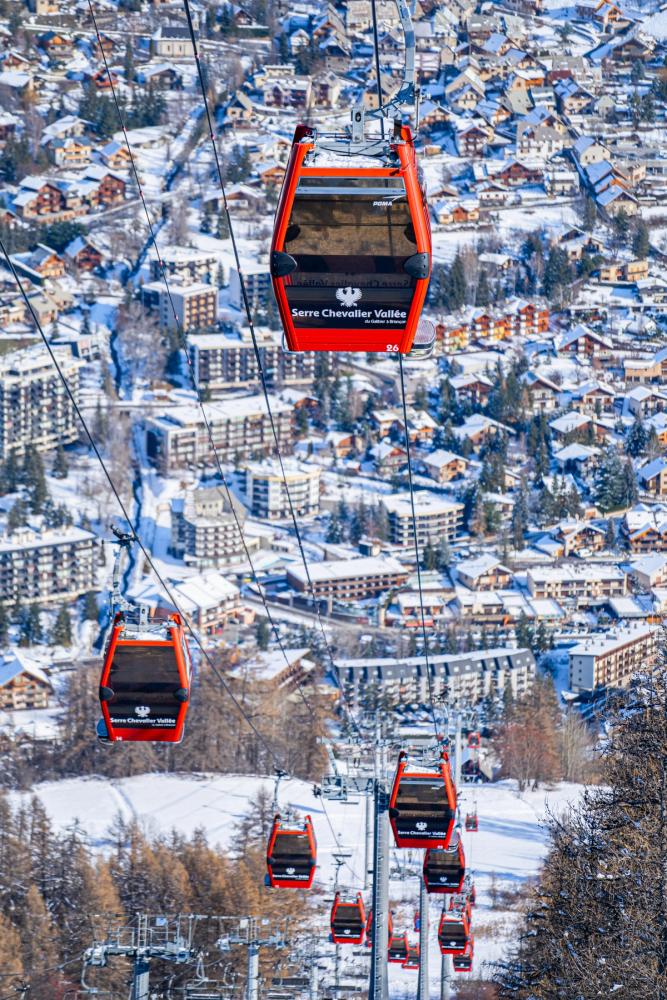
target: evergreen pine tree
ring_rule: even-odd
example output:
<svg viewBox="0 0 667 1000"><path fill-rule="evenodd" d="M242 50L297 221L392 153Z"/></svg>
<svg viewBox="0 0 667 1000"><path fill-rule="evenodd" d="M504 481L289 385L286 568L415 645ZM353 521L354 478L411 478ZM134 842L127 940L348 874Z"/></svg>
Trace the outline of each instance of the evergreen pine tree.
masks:
<svg viewBox="0 0 667 1000"><path fill-rule="evenodd" d="M528 508L526 492L523 483L517 493L515 503L512 512L511 526L512 528L512 540L515 550L523 549L524 539L528 524Z"/></svg>
<svg viewBox="0 0 667 1000"><path fill-rule="evenodd" d="M624 467L613 444L606 449L595 480L595 499L602 512L622 507L625 495L624 483L625 479L625 472Z"/></svg>
<svg viewBox="0 0 667 1000"><path fill-rule="evenodd" d="M263 651L268 649L271 636L271 631L268 622L263 618L258 618L255 628L255 637L258 648Z"/></svg>
<svg viewBox="0 0 667 1000"><path fill-rule="evenodd" d="M7 530L10 535L26 523L26 510L24 501L19 496L12 506L9 512L7 520Z"/></svg>
<svg viewBox="0 0 667 1000"><path fill-rule="evenodd" d="M7 645L9 637L9 619L6 607L5 607L4 603L0 603L0 646L4 647Z"/></svg>
<svg viewBox="0 0 667 1000"><path fill-rule="evenodd" d="M595 202L592 197L588 196L585 201L584 210L583 227L587 232L591 232L595 227L597 216L597 210Z"/></svg>
<svg viewBox="0 0 667 1000"><path fill-rule="evenodd" d="M645 259L648 255L650 247L648 226L640 217L636 224L632 242L632 249L635 256L640 259Z"/></svg>
<svg viewBox="0 0 667 1000"><path fill-rule="evenodd" d="M51 643L55 645L70 646L72 641L72 630L70 614L67 608L64 606L59 610L51 635Z"/></svg>
<svg viewBox="0 0 667 1000"><path fill-rule="evenodd" d="M85 620L90 621L97 621L99 613L97 602L97 597L94 591L90 591L85 594L84 598L83 613Z"/></svg>
<svg viewBox="0 0 667 1000"><path fill-rule="evenodd" d="M487 307L492 302L492 296L486 271L482 269L479 276L475 299L475 305L478 307Z"/></svg>
<svg viewBox="0 0 667 1000"><path fill-rule="evenodd" d="M62 444L59 443L57 448L52 470L52 474L54 478L63 479L67 478L69 471L67 460Z"/></svg>

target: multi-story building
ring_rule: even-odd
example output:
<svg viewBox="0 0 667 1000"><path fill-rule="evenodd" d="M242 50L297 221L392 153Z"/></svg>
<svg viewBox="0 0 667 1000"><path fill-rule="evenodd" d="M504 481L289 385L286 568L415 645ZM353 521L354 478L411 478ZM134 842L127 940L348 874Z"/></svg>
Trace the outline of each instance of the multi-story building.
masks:
<svg viewBox="0 0 667 1000"><path fill-rule="evenodd" d="M538 599L551 598L557 600L572 600L579 604L591 603L605 598L622 596L627 593L627 574L617 566L609 564L589 564L581 566L564 565L557 567L546 566L532 567L527 572L528 589L532 597Z"/></svg>
<svg viewBox="0 0 667 1000"><path fill-rule="evenodd" d="M169 281L169 292L162 280L146 283L142 288L142 301L146 307L157 310L161 327L170 329L174 329L176 325L186 332L193 329L206 329L214 326L218 318L218 290L216 286L199 282L184 283Z"/></svg>
<svg viewBox="0 0 667 1000"><path fill-rule="evenodd" d="M404 494L394 494L382 497L381 502L387 514L389 527L389 542L405 548L414 546L414 527L416 523L417 541L421 547L429 543L437 544L444 539L452 540L462 524L464 505L441 497L427 491L420 491L414 494L415 517L413 522L412 507L409 498Z"/></svg>
<svg viewBox="0 0 667 1000"><path fill-rule="evenodd" d="M283 465L285 475L277 462L249 463L244 467L245 483L245 493L250 505L253 516L266 520L281 519L291 516L290 499L295 514L300 517L313 515L319 512L320 484L320 467L286 460Z"/></svg>
<svg viewBox="0 0 667 1000"><path fill-rule="evenodd" d="M275 445L271 423L264 398L259 396L229 398L224 401L203 404L210 430L210 435L199 406L187 405L175 406L154 414L145 421L147 453L150 460L163 473L169 474L173 470L212 463L214 459L211 436L218 454L223 460L252 459L268 454ZM293 445L292 408L274 396L268 396L280 450L289 451Z"/></svg>
<svg viewBox="0 0 667 1000"><path fill-rule="evenodd" d="M187 490L184 495L174 498L171 503L171 553L189 565L202 569L237 562L245 558L245 551L238 524L242 525L246 514L240 503L236 503L236 518L230 507L226 489L214 486ZM245 537L246 546L252 551L258 548L260 539Z"/></svg>
<svg viewBox="0 0 667 1000"><path fill-rule="evenodd" d="M53 692L51 682L38 664L27 657L23 650L11 649L0 655L0 710L47 709L50 696Z"/></svg>
<svg viewBox="0 0 667 1000"><path fill-rule="evenodd" d="M188 347L198 385L214 394L232 387L259 385L259 374L251 335L245 330L236 336L223 333L195 334L190 337ZM310 385L314 376L315 356L313 352L291 352L282 350L281 334L261 327L255 329L263 369L268 385Z"/></svg>
<svg viewBox="0 0 667 1000"><path fill-rule="evenodd" d="M391 658L376 658L341 660L336 663L340 684L350 702L355 705L367 698L381 698L395 704L421 702L446 696L449 704L475 704L487 696L501 694L509 681L514 697L524 695L531 687L535 676L535 660L531 650L503 647L458 654L429 655L428 664L424 657L418 656L401 659Z"/></svg>
<svg viewBox="0 0 667 1000"><path fill-rule="evenodd" d="M190 282L202 282L213 283L215 279L218 265L218 256L214 253L208 253L194 248L177 246L172 247L168 246L160 249L160 257L166 273L176 278L184 285ZM163 272L156 252L153 250L149 252L149 261L151 281L161 281Z"/></svg>
<svg viewBox="0 0 667 1000"><path fill-rule="evenodd" d="M71 443L78 439L79 429L73 405L47 352L40 345L9 353L0 359L0 458L4 460L10 452L21 455L29 444L40 451L48 451L60 444ZM55 347L54 351L62 373L66 378L74 399L79 396L79 371L83 362L72 355L70 349Z"/></svg>
<svg viewBox="0 0 667 1000"><path fill-rule="evenodd" d="M160 26L151 38L151 52L159 58L190 59L194 57L193 47L187 25L166 24Z"/></svg>
<svg viewBox="0 0 667 1000"><path fill-rule="evenodd" d="M265 309L272 294L271 287L271 278L268 263L248 262L243 264L243 280L247 297L252 310ZM229 303L240 311L245 305L242 292L240 276L236 267L231 266L229 277Z"/></svg>
<svg viewBox="0 0 667 1000"><path fill-rule="evenodd" d="M380 556L327 561L309 564L309 575L315 597L328 598L345 603L350 603L377 595L403 585L408 580L408 572L402 564L392 557ZM312 595L305 569L295 564L287 567L287 582L294 590Z"/></svg>
<svg viewBox="0 0 667 1000"><path fill-rule="evenodd" d="M635 672L653 667L656 660L660 627L643 622L639 622L624 628L599 634L592 634L569 651L569 686L572 691L588 691L601 687L619 687L627 685Z"/></svg>
<svg viewBox="0 0 667 1000"><path fill-rule="evenodd" d="M38 532L26 528L0 539L0 602L11 605L19 601L23 604L32 603L48 604L62 603L76 599L95 587L94 534L75 526Z"/></svg>

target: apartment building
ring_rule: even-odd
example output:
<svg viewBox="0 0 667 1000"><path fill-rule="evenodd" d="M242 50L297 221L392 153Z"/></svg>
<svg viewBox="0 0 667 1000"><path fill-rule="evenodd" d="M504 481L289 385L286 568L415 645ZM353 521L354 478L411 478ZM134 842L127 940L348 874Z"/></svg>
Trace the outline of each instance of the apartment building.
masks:
<svg viewBox="0 0 667 1000"><path fill-rule="evenodd" d="M586 639L571 649L569 655L569 686L572 691L588 691L601 687L621 687L627 685L635 672L652 667L656 661L660 626L639 622L615 631L589 635Z"/></svg>
<svg viewBox="0 0 667 1000"><path fill-rule="evenodd" d="M236 518L230 506L226 490L221 487L213 486L188 490L181 496L174 498L171 503L171 538L170 551L175 557L200 570L242 561L246 557L238 524L243 525L246 510L236 501ZM259 538L245 537L246 544L252 553L259 547Z"/></svg>
<svg viewBox="0 0 667 1000"><path fill-rule="evenodd" d="M315 597L328 598L345 603L350 603L372 597L403 585L408 580L408 572L402 564L392 557L379 556L340 560L326 561L309 564L309 571ZM287 567L287 582L294 590L310 595L311 591L304 567L296 565Z"/></svg>
<svg viewBox="0 0 667 1000"><path fill-rule="evenodd" d="M487 696L502 693L508 681L515 697L525 694L533 684L536 669L535 658L530 650L502 647L459 654L446 654L429 656L428 665L424 657L351 659L336 661L336 668L341 686L350 702L356 706L370 696L385 699L392 704L426 703L433 696L436 700L446 695L448 704L476 704Z"/></svg>
<svg viewBox="0 0 667 1000"><path fill-rule="evenodd" d="M22 603L61 604L78 598L95 587L95 536L90 532L73 526L39 532L26 528L0 539L0 602L11 606L18 600Z"/></svg>
<svg viewBox="0 0 667 1000"><path fill-rule="evenodd" d="M177 246L160 247L160 257L167 275L175 278L182 284L193 282L213 283L216 276L218 264L218 255L214 253L208 253L194 248ZM163 271L156 252L153 248L148 254L151 281L162 281Z"/></svg>
<svg viewBox="0 0 667 1000"><path fill-rule="evenodd" d="M586 604L605 598L623 596L628 590L626 573L617 566L609 564L590 564L579 567L564 565L557 567L542 566L530 568L527 573L528 588L532 597L540 599L552 598L558 601L565 600L572 600L579 604Z"/></svg>
<svg viewBox="0 0 667 1000"><path fill-rule="evenodd" d="M413 522L412 508L409 498L404 494L394 494L382 497L381 503L386 511L389 527L389 541L393 544L406 548L414 546L414 525L416 524L418 544L423 546L430 542L435 545L444 539L453 540L462 525L464 504L448 500L428 491L419 491L414 494L415 518Z"/></svg>
<svg viewBox="0 0 667 1000"><path fill-rule="evenodd" d="M147 283L142 288L142 302L148 309L156 309L161 327L172 330L177 326L185 331L210 328L216 324L218 317L218 291L217 286L201 282L184 283L170 280L168 293L163 281L159 280Z"/></svg>
<svg viewBox="0 0 667 1000"><path fill-rule="evenodd" d="M10 452L21 455L29 444L41 451L49 451L58 445L76 441L79 435L79 427L72 404L48 354L40 345L5 354L0 360L0 458L5 459ZM54 347L54 354L76 400L79 392L79 372L83 362L73 356L68 348Z"/></svg>
<svg viewBox="0 0 667 1000"><path fill-rule="evenodd" d="M147 418L145 422L147 454L152 463L165 475L177 469L206 465L215 461L209 431L198 406L183 405L170 407ZM270 420L264 398L259 396L229 398L224 401L203 404L216 452L223 460L252 459L268 454L275 444ZM268 396L279 444L281 450L290 451L293 442L292 421L292 408L274 396Z"/></svg>
<svg viewBox="0 0 667 1000"><path fill-rule="evenodd" d="M272 295L271 280L268 263L249 261L243 265L243 279L247 296L252 310L265 309ZM229 303L240 311L245 307L239 273L236 267L231 266L229 277Z"/></svg>
<svg viewBox="0 0 667 1000"><path fill-rule="evenodd" d="M244 330L235 335L223 333L195 334L190 337L188 347L198 384L213 394L232 388L247 387L259 384L259 374L252 339L248 331ZM291 352L282 350L281 334L261 327L255 327L262 367L269 385L294 386L310 386L314 377L315 357L314 352Z"/></svg>
<svg viewBox="0 0 667 1000"><path fill-rule="evenodd" d="M249 463L244 467L245 493L254 516L266 521L291 517L290 500L297 516L301 517L314 515L319 512L321 467L304 464L285 459L283 466L285 475L277 462Z"/></svg>
<svg viewBox="0 0 667 1000"><path fill-rule="evenodd" d="M175 599L175 605L162 593L158 598L158 604L170 612L177 610L185 613L196 628L202 633L209 636L219 635L223 633L229 622L243 619L247 615L240 605L240 592L237 586L214 570L208 571L171 584L171 592ZM252 617L246 623L252 622Z"/></svg>

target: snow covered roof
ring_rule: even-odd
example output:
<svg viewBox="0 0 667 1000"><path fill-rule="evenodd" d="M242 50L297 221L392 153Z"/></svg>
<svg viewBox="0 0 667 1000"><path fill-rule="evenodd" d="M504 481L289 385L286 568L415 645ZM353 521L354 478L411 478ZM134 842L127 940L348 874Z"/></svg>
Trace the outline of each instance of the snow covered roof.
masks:
<svg viewBox="0 0 667 1000"><path fill-rule="evenodd" d="M630 626L613 631L599 634L593 634L580 643L570 649L570 656L603 656L622 645L645 638L656 632L659 626L642 623L637 623Z"/></svg>
<svg viewBox="0 0 667 1000"><path fill-rule="evenodd" d="M388 556L379 556L375 557L361 557L356 559L324 561L317 563L310 563L309 568L310 578L313 583L330 580L389 575L405 575L406 571L404 566L395 558ZM289 568L290 575L304 584L308 583L304 567L295 566Z"/></svg>
<svg viewBox="0 0 667 1000"><path fill-rule="evenodd" d="M0 661L0 687L4 687L25 672L40 683L51 687L51 682L42 669L20 649L13 649L2 654Z"/></svg>

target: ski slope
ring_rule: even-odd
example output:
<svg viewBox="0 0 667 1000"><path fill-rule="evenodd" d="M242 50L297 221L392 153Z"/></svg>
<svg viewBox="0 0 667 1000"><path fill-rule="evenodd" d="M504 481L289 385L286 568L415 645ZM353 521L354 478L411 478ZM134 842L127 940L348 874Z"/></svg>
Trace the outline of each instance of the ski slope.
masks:
<svg viewBox="0 0 667 1000"><path fill-rule="evenodd" d="M14 793L9 797L15 805L35 795L40 799L57 830L65 830L77 819L93 848L106 849L109 828L116 815L137 820L149 836L176 830L189 836L198 828L204 829L211 844L233 851L235 827L262 788L273 795L273 778L242 775L176 775L150 774L113 781L92 777L39 784L29 793ZM461 787L462 815L473 809L473 799L478 803L479 833L463 833L468 867L474 872L478 903L473 913L475 940L475 975L484 975L484 966L498 959L511 941L516 918L511 911L491 908L490 890L516 888L536 874L547 849L547 833L544 820L548 809L558 814L579 797L581 786L559 785L552 789L518 794L515 783L507 781L490 785ZM354 803L326 802L315 796L311 785L297 780L284 780L280 786L280 807L283 812L289 807L312 816L318 843L318 870L316 883L323 895L323 909L328 909L336 866L334 854L342 847L351 852L339 875L339 886L356 890L363 886L365 862L364 800ZM390 893L396 930L408 930L414 939L413 922L421 869L421 852L396 851L392 852ZM435 934L443 897L430 899L431 944L430 965L434 992L439 982L440 960ZM390 965L391 997L398 997L416 982L416 974ZM365 949L340 948L346 964L360 970L366 965Z"/></svg>

